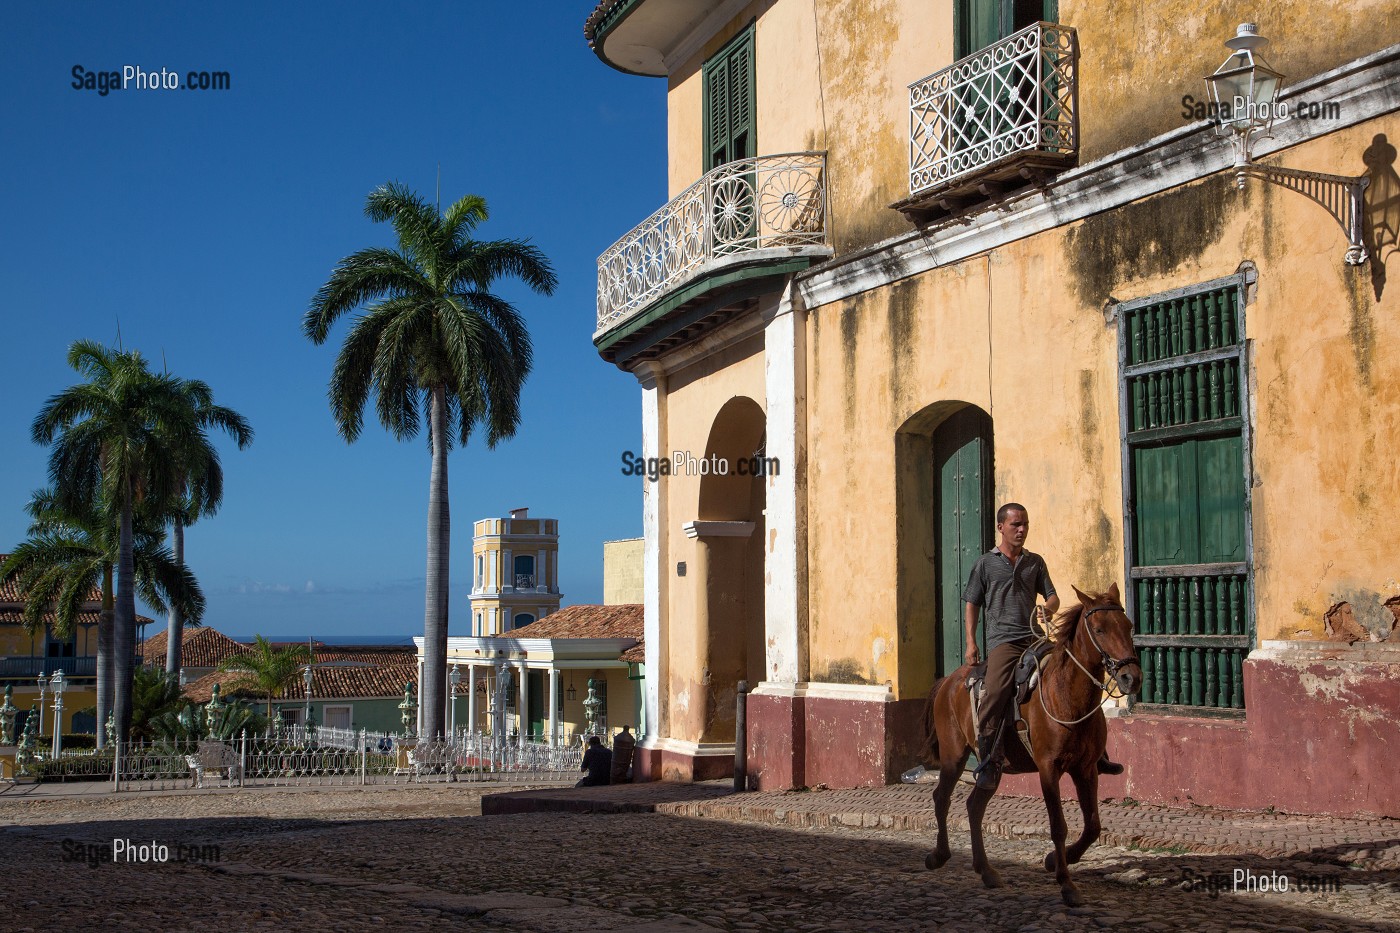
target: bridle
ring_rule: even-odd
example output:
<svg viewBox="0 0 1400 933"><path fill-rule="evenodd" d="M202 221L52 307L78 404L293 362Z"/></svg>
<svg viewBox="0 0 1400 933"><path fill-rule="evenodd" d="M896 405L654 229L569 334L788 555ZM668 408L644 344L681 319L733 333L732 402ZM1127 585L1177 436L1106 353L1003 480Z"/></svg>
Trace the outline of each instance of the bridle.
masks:
<svg viewBox="0 0 1400 933"><path fill-rule="evenodd" d="M1133 655L1123 658L1113 658L1104 650L1095 637L1092 627L1088 625L1088 617L1098 612L1105 611L1126 612L1123 607L1115 603L1089 607L1082 612L1078 625L1085 630L1094 649L1099 652L1106 671L1111 680L1106 683L1094 675L1076 658L1071 645L1065 645L1065 653L1076 666L1101 687L1110 698L1117 699L1123 698L1126 694L1122 692L1116 692L1118 671L1127 666L1141 664L1137 656ZM1070 721L1061 720L1049 713L1046 706L1043 676L1042 681L1036 692L1040 695L1041 706L1047 717L1062 725L1074 725L1088 718L1100 708L1096 703L1085 715Z"/></svg>

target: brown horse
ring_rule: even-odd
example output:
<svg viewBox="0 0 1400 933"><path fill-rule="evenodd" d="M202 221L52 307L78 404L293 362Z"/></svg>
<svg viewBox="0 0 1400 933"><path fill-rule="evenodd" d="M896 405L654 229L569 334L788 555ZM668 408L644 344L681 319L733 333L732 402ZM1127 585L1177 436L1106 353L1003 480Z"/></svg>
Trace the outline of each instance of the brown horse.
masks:
<svg viewBox="0 0 1400 933"><path fill-rule="evenodd" d="M1020 709L1029 727L1033 751L1030 755L1009 727L1003 743L1008 773L1038 772L1050 823L1053 848L1044 859L1045 870L1055 872L1065 904L1078 907L1083 901L1069 874L1068 865L1076 863L1100 833L1097 791L1097 764L1106 744L1106 721L1100 708L1106 671L1124 694L1135 694L1143 681L1140 663L1134 655L1132 623L1122 607L1116 582L1106 593L1090 597L1075 589L1081 603L1059 614L1060 640L1042 664L1040 684ZM940 778L933 795L938 823L937 847L925 858L928 869L939 869L951 857L947 839L947 815L954 786L976 744L976 729L966 684L969 668L965 665L937 682L931 695L929 732L932 754L940 765ZM967 804L974 868L988 888L1001 886L1000 875L986 859L982 835L983 813L995 790L973 789ZM1085 825L1079 839L1066 849L1066 827L1058 782L1066 772L1073 780Z"/></svg>

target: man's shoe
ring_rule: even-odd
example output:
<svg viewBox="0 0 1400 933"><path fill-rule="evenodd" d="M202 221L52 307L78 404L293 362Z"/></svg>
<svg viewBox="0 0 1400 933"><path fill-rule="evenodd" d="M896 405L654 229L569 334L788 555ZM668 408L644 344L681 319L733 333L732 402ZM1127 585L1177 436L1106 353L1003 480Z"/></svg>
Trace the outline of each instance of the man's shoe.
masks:
<svg viewBox="0 0 1400 933"><path fill-rule="evenodd" d="M1100 757L1097 763L1097 767L1098 773L1108 775L1121 775L1124 771L1124 767L1121 763L1117 763L1110 760L1105 752Z"/></svg>

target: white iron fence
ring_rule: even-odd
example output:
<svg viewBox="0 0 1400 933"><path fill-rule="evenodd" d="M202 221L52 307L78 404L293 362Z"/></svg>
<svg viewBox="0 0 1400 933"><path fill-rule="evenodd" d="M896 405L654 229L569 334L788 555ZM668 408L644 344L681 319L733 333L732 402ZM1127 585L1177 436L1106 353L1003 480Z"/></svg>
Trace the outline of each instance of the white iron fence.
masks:
<svg viewBox="0 0 1400 933"><path fill-rule="evenodd" d="M774 247L827 246L825 152L800 152L742 159L716 167L621 238L598 258L597 333L603 332L699 274L715 259Z"/></svg>
<svg viewBox="0 0 1400 933"><path fill-rule="evenodd" d="M168 741L119 743L98 751L38 759L28 764L26 773L42 781L106 781L117 790L140 790L291 785L338 785L460 781L538 783L573 781L579 778L584 737L554 743L461 732L447 739L423 740L381 733L323 728L308 731L300 727L286 727L257 735L243 734L231 740Z"/></svg>
<svg viewBox="0 0 1400 933"><path fill-rule="evenodd" d="M1044 22L1031 25L910 86L910 196L946 187L960 179L1022 154L1033 153L1058 158L1072 158L1077 155L1077 77L1078 45L1074 29Z"/></svg>

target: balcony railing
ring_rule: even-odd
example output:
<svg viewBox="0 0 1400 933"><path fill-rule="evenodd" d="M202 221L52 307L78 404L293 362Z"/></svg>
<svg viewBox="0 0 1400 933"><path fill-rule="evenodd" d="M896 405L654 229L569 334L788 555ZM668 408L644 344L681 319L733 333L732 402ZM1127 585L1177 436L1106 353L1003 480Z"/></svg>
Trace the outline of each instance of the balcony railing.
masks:
<svg viewBox="0 0 1400 933"><path fill-rule="evenodd" d="M1044 157L1053 162L1072 162L1077 156L1077 74L1078 46L1074 29L1042 22L1030 26L910 86L910 196L943 189L991 167L1029 155Z"/></svg>
<svg viewBox="0 0 1400 933"><path fill-rule="evenodd" d="M61 669L66 677L96 677L96 658L92 656L86 657L18 657L0 658L0 679L35 678L42 674L47 677Z"/></svg>
<svg viewBox="0 0 1400 933"><path fill-rule="evenodd" d="M517 573L515 576L514 588L519 589L533 589L536 585L535 574L521 574Z"/></svg>
<svg viewBox="0 0 1400 933"><path fill-rule="evenodd" d="M710 268L715 261L771 248L827 245L825 153L801 152L739 160L717 167L641 223L598 258L597 331L602 332Z"/></svg>

